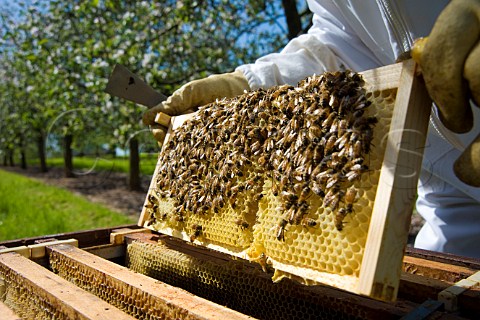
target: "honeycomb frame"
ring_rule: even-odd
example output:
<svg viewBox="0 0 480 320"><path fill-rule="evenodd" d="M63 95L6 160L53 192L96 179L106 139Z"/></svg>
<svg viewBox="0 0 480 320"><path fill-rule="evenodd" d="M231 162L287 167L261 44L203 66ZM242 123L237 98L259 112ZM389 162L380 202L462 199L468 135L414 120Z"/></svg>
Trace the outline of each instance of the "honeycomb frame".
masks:
<svg viewBox="0 0 480 320"><path fill-rule="evenodd" d="M253 231L246 243L239 247L206 239L195 239L195 242L212 249L248 260L271 264L276 271L274 280L278 281L284 277L292 278L307 284L323 283L337 288L383 300L391 301L395 299L397 293L403 253L407 238L409 222L415 194L418 175L421 163L422 150L426 133L431 102L422 83L415 77L415 65L411 60L397 64L361 73L365 81L365 88L374 98L383 97L390 100L389 105L393 108L390 121L381 126L391 128L380 135L376 132L373 144L384 144L384 156L376 176L366 178L378 186L354 204L354 209L360 211L369 208L370 216L363 217L361 223L356 225L363 230L364 235L361 241L360 256L341 258L345 261L356 260L354 272L335 269L319 271L304 260L294 263L277 258L265 245L268 241L257 241L263 236L272 238L271 234L265 234L276 225L264 226L262 231L260 215L262 211L262 203L268 203L268 189L263 191L267 196L259 201L259 209L251 227ZM138 225L189 241L193 240L186 228L178 228L162 225L149 225L148 214L144 207ZM348 242L339 243L334 241L321 248L317 248L313 251L334 255L339 252L338 246L348 246ZM168 136L192 115L173 117ZM154 190L154 182L160 162L155 171L150 190ZM308 252L299 250L299 254L308 256ZM277 246L283 246L277 241L269 241ZM148 195L144 205L148 205ZM294 234L294 230L290 230L288 234ZM308 260L316 260L314 255ZM190 223L190 228L196 224ZM350 221L349 225L355 225ZM299 228L303 226L293 226Z"/></svg>

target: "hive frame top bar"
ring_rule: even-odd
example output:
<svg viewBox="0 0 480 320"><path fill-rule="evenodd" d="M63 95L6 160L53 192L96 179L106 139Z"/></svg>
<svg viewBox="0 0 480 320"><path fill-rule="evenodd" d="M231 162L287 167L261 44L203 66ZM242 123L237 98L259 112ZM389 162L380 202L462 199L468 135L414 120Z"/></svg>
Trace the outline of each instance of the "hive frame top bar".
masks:
<svg viewBox="0 0 480 320"><path fill-rule="evenodd" d="M354 279L345 276L328 280L331 275L313 272L312 277L320 282L342 289L386 301L394 300L397 294L403 255L406 244L410 219L416 193L416 187L419 174L431 107L431 101L421 79L415 76L416 64L411 60L400 63L362 72L366 90L374 92L397 89L396 98L389 135L385 138L387 144L378 186L359 277ZM172 117L166 139L167 141L171 133L195 114L189 114ZM305 274L302 268L278 264L273 267L294 274ZM144 207L138 222L138 226L145 226L148 217ZM220 247L208 245L213 249L245 258L245 253L240 254L224 250ZM154 189L159 164L157 166L150 185L150 190ZM168 117L163 120L168 122Z"/></svg>

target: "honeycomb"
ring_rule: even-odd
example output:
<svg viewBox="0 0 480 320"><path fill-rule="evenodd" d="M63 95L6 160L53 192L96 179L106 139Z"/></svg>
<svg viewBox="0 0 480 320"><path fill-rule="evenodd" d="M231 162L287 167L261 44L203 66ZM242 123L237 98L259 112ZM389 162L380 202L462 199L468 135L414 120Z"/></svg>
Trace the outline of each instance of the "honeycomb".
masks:
<svg viewBox="0 0 480 320"><path fill-rule="evenodd" d="M373 304L368 306L362 305L358 300L355 307L345 302L345 296L338 297L332 289L321 287L322 292L316 291L314 287L306 287L288 279L279 283L273 283L270 278L272 272L265 273L253 264L243 263L233 260L225 261L221 263L212 262L209 257L196 257L170 248L160 241L158 244L135 241L127 246L126 264L132 270L149 276L171 285L180 287L192 293L258 319L368 319L377 316L392 316L386 309Z"/></svg>
<svg viewBox="0 0 480 320"><path fill-rule="evenodd" d="M52 251L49 256L49 260L52 271L81 288L97 296L107 302L137 319L148 319L152 320L159 319L195 319L185 311L168 304L134 287L125 285L98 271L75 261L56 252Z"/></svg>
<svg viewBox="0 0 480 320"><path fill-rule="evenodd" d="M70 319L69 314L63 311L56 304L40 294L39 295L35 286L13 271L0 265L0 274L4 279L6 286L6 290L4 298L4 303L18 315L22 319Z"/></svg>
<svg viewBox="0 0 480 320"><path fill-rule="evenodd" d="M308 284L312 280L324 282L346 289L353 289L358 278L385 148L383 138L388 135L397 89L368 92L360 75L347 71L310 77L299 83L297 87L285 85L266 90L252 91L233 99L224 99L201 108L195 116L172 134L161 153L154 186L147 196L146 210L148 218L146 227L261 263L264 269L271 264L276 270L274 280L300 275L297 279Z"/></svg>

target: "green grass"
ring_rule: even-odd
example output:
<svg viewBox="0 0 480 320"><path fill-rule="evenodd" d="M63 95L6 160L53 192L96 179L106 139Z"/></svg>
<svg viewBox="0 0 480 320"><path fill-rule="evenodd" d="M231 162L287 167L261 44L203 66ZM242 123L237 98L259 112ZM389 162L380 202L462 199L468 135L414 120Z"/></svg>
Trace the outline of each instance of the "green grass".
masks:
<svg viewBox="0 0 480 320"><path fill-rule="evenodd" d="M83 230L105 227L112 227L136 222L136 218L127 216L110 210L103 206L91 202L66 190L46 185L38 181L27 178L20 175L0 170L0 240L5 240Z"/></svg>
<svg viewBox="0 0 480 320"><path fill-rule="evenodd" d="M93 157L74 157L73 162L74 168L78 170L112 171L119 172L128 173L129 167L129 162L128 158L118 157L114 158L106 156L102 156L97 158ZM157 162L157 154L142 154L140 159L140 172L145 175L153 175L154 170ZM63 158L59 157L47 158L47 166L62 167L63 165ZM39 165L39 159L35 159L29 162L30 165Z"/></svg>

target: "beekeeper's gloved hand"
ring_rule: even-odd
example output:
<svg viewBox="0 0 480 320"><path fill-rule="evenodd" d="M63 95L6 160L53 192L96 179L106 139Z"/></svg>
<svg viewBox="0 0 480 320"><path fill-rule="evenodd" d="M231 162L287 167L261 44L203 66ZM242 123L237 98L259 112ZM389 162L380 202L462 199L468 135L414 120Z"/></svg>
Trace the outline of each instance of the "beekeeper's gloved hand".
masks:
<svg viewBox="0 0 480 320"><path fill-rule="evenodd" d="M429 93L438 107L439 115L441 120L447 128L456 133L466 133L472 128L473 122L472 111L469 104L470 97L480 106L480 0L452 0L442 12L436 21L428 39L417 41L412 51L412 57L419 63Z"/></svg>
<svg viewBox="0 0 480 320"><path fill-rule="evenodd" d="M192 81L184 85L173 93L167 100L152 108L145 112L143 116L143 124L151 126L154 137L160 144L164 140L167 128L157 125L154 121L157 113L162 112L172 116L193 112L199 107L215 101L218 97L220 99L225 97L230 98L242 94L245 90L249 90L250 88L247 80L241 71L234 71L236 72L214 75L212 75L206 78Z"/></svg>
<svg viewBox="0 0 480 320"><path fill-rule="evenodd" d="M417 41L412 51L412 57L420 65L427 89L431 97L437 105L440 119L447 128L456 133L464 133L470 131L473 125L473 116L469 101L470 98L480 107L480 0L452 0L439 16L428 38ZM455 162L454 169L456 176L465 183L480 188L480 133Z"/></svg>

